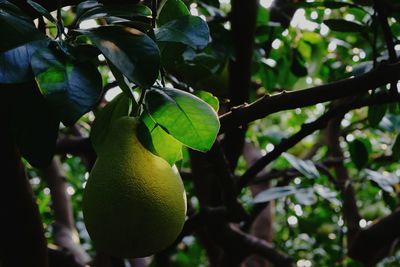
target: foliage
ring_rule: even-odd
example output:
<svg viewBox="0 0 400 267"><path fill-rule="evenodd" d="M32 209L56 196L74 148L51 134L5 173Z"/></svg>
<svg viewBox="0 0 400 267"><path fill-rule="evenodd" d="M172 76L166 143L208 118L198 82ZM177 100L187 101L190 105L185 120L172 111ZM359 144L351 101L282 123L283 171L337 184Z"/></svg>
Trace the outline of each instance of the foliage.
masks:
<svg viewBox="0 0 400 267"><path fill-rule="evenodd" d="M89 136L95 151L101 150L107 132L115 119L126 115L137 116L140 120L138 139L153 153L162 157L172 165L176 164L183 173L192 170L188 149L206 153L222 140L218 116L230 111L233 91L230 62L238 60L231 22L232 1L164 0L155 11L150 4L110 4L89 0L57 11L49 10L33 1L28 1L39 17L39 23L34 24L26 11L7 1L0 1L0 36L7 36L0 45L0 85L21 85L5 101L16 103L10 113L15 141L24 159L46 231L47 240L52 244L51 225L54 218L48 186L40 177L40 168L48 165L56 151L56 140L73 134L73 127L77 127L85 138ZM275 18L277 10L269 1L261 1L257 11L251 67L251 87L248 98L241 102L253 103L264 95L278 95L284 90L292 92L362 75L382 65L398 62L397 53L400 49L400 10L396 0L385 0L384 17L387 21L393 44L391 48L380 15L378 1L274 1L289 3L287 8L295 10L288 27ZM254 197L247 186L239 195L239 200L250 213L260 204L274 202L274 243L277 249L291 256L298 266L355 266L363 266L346 254L348 227L344 213L343 193L337 183L333 182L335 163L330 164L332 149L327 142L325 129L309 135L288 150L284 150L264 170L267 174L279 173L271 179L270 187ZM341 121L340 148L343 153L342 161L355 192L360 218L359 225L364 228L395 211L399 204L400 108L398 101L349 110ZM283 142L304 128L304 124L315 120L338 103L333 101L273 113L248 125L244 138L265 154L274 151ZM82 194L88 175L87 169L79 154L67 153L60 156L69 185L73 211L82 246L94 255L94 251L83 224L81 209ZM183 239L172 253L173 266L208 266L202 242L189 237ZM368 88L354 98L362 99L390 92L397 82L374 88ZM200 211L199 197L191 180L184 181L194 213ZM232 176L241 176L251 165L245 155L241 155ZM400 253L395 251L383 260L377 266L397 266ZM42 19L46 27L40 26Z"/></svg>

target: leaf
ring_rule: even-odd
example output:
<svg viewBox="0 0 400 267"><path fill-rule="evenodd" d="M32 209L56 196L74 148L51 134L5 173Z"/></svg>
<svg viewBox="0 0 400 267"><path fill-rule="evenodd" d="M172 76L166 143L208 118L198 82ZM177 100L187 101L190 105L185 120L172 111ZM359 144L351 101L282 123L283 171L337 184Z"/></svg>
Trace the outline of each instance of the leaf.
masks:
<svg viewBox="0 0 400 267"><path fill-rule="evenodd" d="M102 17L112 17L131 18L137 16L142 16L146 17L151 16L151 9L144 5L138 4L134 4L124 3L124 5L116 4L110 4L104 5L102 4L98 4L84 11L79 17L76 22L78 24L85 20L101 18Z"/></svg>
<svg viewBox="0 0 400 267"><path fill-rule="evenodd" d="M207 23L199 17L191 16L184 16L172 21L170 21L159 28L155 29L156 40L159 42L176 42L184 44L189 46L195 49L201 49L207 46L209 42L209 29Z"/></svg>
<svg viewBox="0 0 400 267"><path fill-rule="evenodd" d="M301 188L296 190L295 197L298 203L302 205L311 205L316 203L317 199L314 193L314 191L312 187L310 188Z"/></svg>
<svg viewBox="0 0 400 267"><path fill-rule="evenodd" d="M47 18L50 21L56 24L57 22L55 18L51 15L49 11L45 9L42 5L31 0L27 0L27 3L31 6L39 13L43 16Z"/></svg>
<svg viewBox="0 0 400 267"><path fill-rule="evenodd" d="M368 107L368 120L371 126L373 127L377 127L385 115L386 114L387 106L386 104L381 104L383 105L375 105Z"/></svg>
<svg viewBox="0 0 400 267"><path fill-rule="evenodd" d="M132 91L128 84L125 82L125 78L121 72L110 62L108 64L110 69L118 84L118 85L123 92L129 97L133 100L134 100L133 92ZM135 100L133 109L136 110L137 110L138 106Z"/></svg>
<svg viewBox="0 0 400 267"><path fill-rule="evenodd" d="M49 40L45 39L31 42L13 49L0 53L0 83L6 84L9 83L21 83L31 81L33 78L33 76L30 64L31 58L33 53L38 49L47 47Z"/></svg>
<svg viewBox="0 0 400 267"><path fill-rule="evenodd" d="M327 25L331 30L341 32L353 32L364 33L368 32L366 27L364 25L354 22L341 19L327 19L329 20L324 20L323 23Z"/></svg>
<svg viewBox="0 0 400 267"><path fill-rule="evenodd" d="M130 114L132 106L132 102L130 98L124 93L120 93L102 109L97 113L91 129L90 135L90 139L94 149L98 155L102 148L102 147L106 140L109 132L111 128L112 123L122 116L126 116Z"/></svg>
<svg viewBox="0 0 400 267"><path fill-rule="evenodd" d="M323 198L329 201L333 204L337 206L341 206L341 203L337 196L338 196L338 194L329 188L322 185L315 185L314 187L314 191Z"/></svg>
<svg viewBox="0 0 400 267"><path fill-rule="evenodd" d="M83 63L71 60L67 58L61 58L57 56L50 49L47 48L38 50L32 55L31 64L35 78L40 90L50 105L55 111L60 120L66 125L71 125L84 114L92 109L99 99L102 91L102 80L100 74L95 66L89 63Z"/></svg>
<svg viewBox="0 0 400 267"><path fill-rule="evenodd" d="M185 3L180 0L167 0L160 4L159 13L157 17L157 24L160 26L168 22L176 19L183 16L187 16L191 14L190 13Z"/></svg>
<svg viewBox="0 0 400 267"><path fill-rule="evenodd" d="M92 42L96 45L110 62L130 80L139 86L145 88L147 88L154 84L157 78L160 65L160 54L157 46L151 38L139 31L133 28L116 26L104 26L89 30L84 30L78 31L89 37Z"/></svg>
<svg viewBox="0 0 400 267"><path fill-rule="evenodd" d="M355 165L358 170L362 169L368 163L369 157L369 153L365 143L359 139L356 139L350 143L349 144L349 150L351 159Z"/></svg>
<svg viewBox="0 0 400 267"><path fill-rule="evenodd" d="M291 70L293 74L294 74L298 77L302 77L307 76L308 72L307 68L305 66L305 61L303 57L299 52L297 49L293 49L292 58Z"/></svg>
<svg viewBox="0 0 400 267"><path fill-rule="evenodd" d="M25 16L23 12L16 6L8 2L0 2L0 36L3 36L2 40L0 44L0 52L6 51L13 48L17 47L29 42L46 38L44 34L37 30L32 22L29 17Z"/></svg>
<svg viewBox="0 0 400 267"><path fill-rule="evenodd" d="M74 25L78 24L76 23L84 13L93 8L94 8L99 5L98 1L96 0L89 0L81 2L76 6L76 15L75 20L73 24Z"/></svg>
<svg viewBox="0 0 400 267"><path fill-rule="evenodd" d="M314 178L318 178L320 175L315 165L312 161L308 160L302 160L288 153L283 153L284 158L288 161L290 165L306 177L311 179Z"/></svg>
<svg viewBox="0 0 400 267"><path fill-rule="evenodd" d="M392 186L399 183L399 178L394 174L393 174L386 172L382 173L367 169L365 171L366 175L367 173L367 178L368 178L373 181L383 190L390 193L394 191Z"/></svg>
<svg viewBox="0 0 400 267"><path fill-rule="evenodd" d="M398 134L394 143L392 147L392 156L394 160L398 161L400 158L400 134Z"/></svg>
<svg viewBox="0 0 400 267"><path fill-rule="evenodd" d="M48 104L40 93L33 80L31 82L18 85L18 90L11 90L5 99L11 103L9 113L13 136L21 154L32 166L40 168L46 167L51 161L55 151L57 135L58 134L59 120L55 117Z"/></svg>
<svg viewBox="0 0 400 267"><path fill-rule="evenodd" d="M295 187L291 186L281 186L283 187L278 187L270 188L259 193L254 197L253 202L254 204L263 203L269 202L269 201L284 197L295 194L297 190L296 189Z"/></svg>
<svg viewBox="0 0 400 267"><path fill-rule="evenodd" d="M194 95L198 97L204 101L212 107L215 111L216 112L218 112L219 108L219 102L218 98L214 96L210 93L206 91L199 90L194 92Z"/></svg>
<svg viewBox="0 0 400 267"><path fill-rule="evenodd" d="M177 89L167 88L160 89L154 88L146 92L145 100L145 104L148 111L153 120L159 124L165 131L190 148L201 151L208 151L215 141L220 125L216 112L206 103L202 100L190 94Z"/></svg>
<svg viewBox="0 0 400 267"><path fill-rule="evenodd" d="M171 166L178 160L182 159L182 143L178 141L166 132L151 118L147 112L142 114L138 130L138 137L143 146L144 146L150 151L154 154L161 157L167 161Z"/></svg>

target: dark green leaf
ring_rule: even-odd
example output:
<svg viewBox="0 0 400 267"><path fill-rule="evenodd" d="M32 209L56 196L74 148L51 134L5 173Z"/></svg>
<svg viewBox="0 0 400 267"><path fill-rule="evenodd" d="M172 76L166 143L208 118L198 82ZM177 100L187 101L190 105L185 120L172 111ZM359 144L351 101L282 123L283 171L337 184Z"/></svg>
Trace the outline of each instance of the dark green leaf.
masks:
<svg viewBox="0 0 400 267"><path fill-rule="evenodd" d="M285 158L290 164L294 168L301 173L306 177L311 179L314 178L318 178L320 175L315 165L312 161L308 160L302 160L288 153L284 153L282 154Z"/></svg>
<svg viewBox="0 0 400 267"><path fill-rule="evenodd" d="M392 156L394 160L398 161L400 158L400 134L398 134L394 143L392 147Z"/></svg>
<svg viewBox="0 0 400 267"><path fill-rule="evenodd" d="M216 112L206 103L202 100L188 93L175 89L157 89L155 88L147 91L145 99L146 106L151 117L168 133L187 146L200 151L208 151L211 147L215 140L220 126Z"/></svg>
<svg viewBox="0 0 400 267"><path fill-rule="evenodd" d="M160 11L157 17L157 24L160 26L168 22L179 18L179 17L191 15L186 5L180 0L165 0L160 6Z"/></svg>
<svg viewBox="0 0 400 267"><path fill-rule="evenodd" d="M110 62L108 64L110 69L118 84L118 85L125 94L132 99L134 99L132 90L131 89L127 83L125 82L125 78L121 72ZM137 104L135 100L133 109L136 110L137 108Z"/></svg>
<svg viewBox="0 0 400 267"><path fill-rule="evenodd" d="M157 46L151 38L141 32L129 27L111 26L105 26L89 30L82 30L81 32L90 38L90 39L101 51L108 60L112 63L130 80L139 86L145 88L147 88L154 84L157 78L160 64L160 54Z"/></svg>
<svg viewBox="0 0 400 267"><path fill-rule="evenodd" d="M53 53L51 49L45 48L36 51L33 55L31 61L31 66L40 90L63 123L70 126L84 114L92 109L99 99L102 91L102 82L101 77L96 67L88 63L83 63L71 60L67 58L61 58Z"/></svg>
<svg viewBox="0 0 400 267"><path fill-rule="evenodd" d="M206 91L199 90L194 92L194 95L198 97L204 101L208 104L217 112L218 112L219 108L219 102L218 98L214 96L210 93Z"/></svg>
<svg viewBox="0 0 400 267"><path fill-rule="evenodd" d="M141 121L138 127L138 137L142 144L150 151L154 154L163 158L171 165L182 158L182 143L178 141L166 132L163 129L163 128L156 123L146 111L141 117Z"/></svg>
<svg viewBox="0 0 400 267"><path fill-rule="evenodd" d="M129 115L131 111L132 104L131 100L126 94L122 93L117 96L110 102L101 110L97 113L91 129L90 138L92 145L98 155L100 152L107 138L111 126L118 118Z"/></svg>
<svg viewBox="0 0 400 267"><path fill-rule="evenodd" d="M49 11L44 8L44 7L37 3L31 0L27 0L27 3L30 5L38 12L43 16L45 17L50 21L54 23L57 23L56 19L51 15Z"/></svg>
<svg viewBox="0 0 400 267"><path fill-rule="evenodd" d="M16 143L22 155L32 166L42 168L47 166L50 162L54 154L59 124L59 120L55 118L54 114L48 104L40 93L33 80L29 83L19 84L17 88L13 88L5 98L11 103L9 113L11 117L12 129Z"/></svg>
<svg viewBox="0 0 400 267"><path fill-rule="evenodd" d="M351 159L356 167L358 168L356 169L362 169L368 162L369 158L369 154L368 149L366 145L363 141L359 139L356 139L350 143L349 144L349 150Z"/></svg>
<svg viewBox="0 0 400 267"><path fill-rule="evenodd" d="M383 105L378 105L370 106L368 109L368 120L371 126L373 127L377 127L385 115L386 114L387 106L386 104L381 104Z"/></svg>
<svg viewBox="0 0 400 267"><path fill-rule="evenodd" d="M368 30L364 25L354 22L341 19L327 19L329 20L324 20L324 24L326 24L331 30L341 32L355 32L362 33L369 32L366 30Z"/></svg>
<svg viewBox="0 0 400 267"><path fill-rule="evenodd" d="M305 66L305 61L304 59L297 49L293 49L292 57L292 61L291 68L292 73L299 77L302 77L307 76L308 72L307 68Z"/></svg>
<svg viewBox="0 0 400 267"><path fill-rule="evenodd" d="M199 17L191 16L185 16L172 21L170 21L159 28L155 29L156 38L158 42L176 42L184 44L189 46L195 49L201 49L205 47L209 42L209 29L207 23Z"/></svg>
<svg viewBox="0 0 400 267"><path fill-rule="evenodd" d="M32 55L37 49L47 47L48 43L48 39L44 39L29 43L7 51L0 53L0 83L21 83L30 81L34 78L31 70L30 63Z"/></svg>
<svg viewBox="0 0 400 267"><path fill-rule="evenodd" d="M0 46L0 52L6 51L13 48L20 46L25 43L46 38L46 36L42 33L36 29L30 18L26 17L20 9L14 5L8 2L0 2L0 36L3 36Z"/></svg>
<svg viewBox="0 0 400 267"><path fill-rule="evenodd" d="M95 6L99 6L99 2L95 0L89 0L81 2L76 6L76 16L74 24L76 24L76 21L81 20L80 17L86 12L91 9L97 7Z"/></svg>
<svg viewBox="0 0 400 267"><path fill-rule="evenodd" d="M151 16L151 9L144 5L138 4L131 4L127 3L123 5L118 4L112 5L114 4L106 4L108 5L99 4L87 10L78 18L76 23L78 24L85 20L101 18L102 17L108 17L113 16L111 17L131 18L135 16Z"/></svg>
<svg viewBox="0 0 400 267"><path fill-rule="evenodd" d="M259 193L254 197L253 202L255 204L260 203L264 203L280 198L295 194L297 191L296 187L290 186L284 186L280 187L276 187L265 190Z"/></svg>

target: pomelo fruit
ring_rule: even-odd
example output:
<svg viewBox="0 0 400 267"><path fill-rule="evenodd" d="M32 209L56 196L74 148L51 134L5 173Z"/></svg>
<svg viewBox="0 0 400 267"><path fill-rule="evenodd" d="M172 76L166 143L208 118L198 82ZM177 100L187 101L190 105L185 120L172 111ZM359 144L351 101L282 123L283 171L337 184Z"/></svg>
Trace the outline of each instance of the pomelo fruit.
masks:
<svg viewBox="0 0 400 267"><path fill-rule="evenodd" d="M114 122L105 142L99 153L97 160L89 176L83 197L83 214L86 227L95 247L100 251L123 258L131 258L148 256L166 248L173 243L182 230L186 214L186 197L184 187L178 173L163 159L153 154L141 145L136 135L136 129L137 123L136 119L126 116L118 119Z"/></svg>

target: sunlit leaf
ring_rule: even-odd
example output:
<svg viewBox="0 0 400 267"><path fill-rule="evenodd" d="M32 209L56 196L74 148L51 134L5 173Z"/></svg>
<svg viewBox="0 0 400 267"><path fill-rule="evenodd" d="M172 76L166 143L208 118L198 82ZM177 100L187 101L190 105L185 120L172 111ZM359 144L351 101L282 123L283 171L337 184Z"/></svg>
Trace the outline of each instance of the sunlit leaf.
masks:
<svg viewBox="0 0 400 267"><path fill-rule="evenodd" d="M217 113L219 109L219 102L218 98L214 96L210 93L206 91L199 90L194 92L194 95L198 97L204 101L212 107Z"/></svg>
<svg viewBox="0 0 400 267"><path fill-rule="evenodd" d="M89 63L85 63L74 61L66 57L62 58L58 55L54 54L52 50L46 48L37 50L32 56L31 63L32 68L35 78L40 90L50 105L55 111L57 115L64 124L70 125L76 122L82 115L91 110L100 98L102 90L102 82L100 74L95 66Z"/></svg>
<svg viewBox="0 0 400 267"><path fill-rule="evenodd" d="M177 140L163 130L163 128L154 121L146 111L141 117L141 121L138 127L138 135L139 139L144 146L153 153L163 158L171 165L182 158L182 143Z"/></svg>
<svg viewBox="0 0 400 267"><path fill-rule="evenodd" d="M187 146L200 151L206 151L210 149L216 138L220 125L217 115L213 109L207 103L193 95L180 90L169 88L165 88L161 89L153 88L146 93L145 103L148 111L152 118L156 122L168 133Z"/></svg>
<svg viewBox="0 0 400 267"><path fill-rule="evenodd" d="M161 3L159 10L161 10L160 11L157 17L157 24L161 26L162 25L172 20L174 20L180 17L190 15L190 13L185 3L180 0L167 0Z"/></svg>

